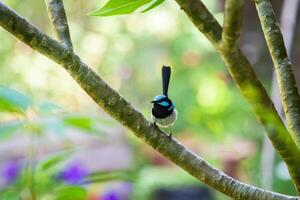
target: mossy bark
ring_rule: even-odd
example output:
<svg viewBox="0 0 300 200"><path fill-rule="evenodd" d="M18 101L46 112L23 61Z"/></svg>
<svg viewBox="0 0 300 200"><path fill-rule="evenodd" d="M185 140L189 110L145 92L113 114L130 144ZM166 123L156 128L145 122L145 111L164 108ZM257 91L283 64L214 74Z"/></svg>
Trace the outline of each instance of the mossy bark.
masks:
<svg viewBox="0 0 300 200"><path fill-rule="evenodd" d="M291 63L287 55L282 34L270 1L268 0L256 0L255 2L257 11L268 47L270 53L273 61L277 78L279 84L279 88L282 99L283 110L285 114L288 127L294 138L299 148L300 146L300 98L298 92L294 75Z"/></svg>
<svg viewBox="0 0 300 200"><path fill-rule="evenodd" d="M69 28L65 11L64 7L63 2L62 0L45 0L46 6L47 6L48 14L49 17L54 31L60 43L61 43L67 47L72 48L72 43L70 35Z"/></svg>
<svg viewBox="0 0 300 200"><path fill-rule="evenodd" d="M243 20L244 0L226 0L225 7L224 19L222 36L222 40L223 50L225 47L227 52L236 50L237 47L240 34Z"/></svg>

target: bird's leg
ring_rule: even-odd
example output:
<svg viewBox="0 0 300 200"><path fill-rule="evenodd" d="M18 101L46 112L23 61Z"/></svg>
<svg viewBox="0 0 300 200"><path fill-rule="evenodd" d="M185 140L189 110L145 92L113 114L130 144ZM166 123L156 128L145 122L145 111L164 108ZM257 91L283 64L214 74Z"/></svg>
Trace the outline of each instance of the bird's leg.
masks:
<svg viewBox="0 0 300 200"><path fill-rule="evenodd" d="M172 139L172 129L169 133L169 131L167 131L167 135L171 141Z"/></svg>
<svg viewBox="0 0 300 200"><path fill-rule="evenodd" d="M157 122L155 120L153 123L153 128L157 128L155 127L160 128L157 126ZM172 140L172 133L167 134L169 133L166 133L166 135L170 138L168 139Z"/></svg>
<svg viewBox="0 0 300 200"><path fill-rule="evenodd" d="M156 121L153 121L152 126L153 130L157 129L156 128L160 129L159 126L158 126Z"/></svg>

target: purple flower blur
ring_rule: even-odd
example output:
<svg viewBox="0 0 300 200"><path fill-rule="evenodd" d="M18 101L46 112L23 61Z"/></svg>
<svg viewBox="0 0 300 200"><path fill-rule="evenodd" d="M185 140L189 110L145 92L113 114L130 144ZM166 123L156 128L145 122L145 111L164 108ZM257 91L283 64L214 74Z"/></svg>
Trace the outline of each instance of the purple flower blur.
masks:
<svg viewBox="0 0 300 200"><path fill-rule="evenodd" d="M121 182L114 184L110 185L109 189L100 196L100 199L103 200L129 200L132 192L132 187L130 183L122 182Z"/></svg>
<svg viewBox="0 0 300 200"><path fill-rule="evenodd" d="M11 160L4 164L4 165L2 169L2 173L1 173L6 184L10 184L14 182L17 178L20 173L21 169L20 164L18 161L19 160Z"/></svg>
<svg viewBox="0 0 300 200"><path fill-rule="evenodd" d="M118 194L117 192L113 191L108 191L110 192L106 192L102 197L101 200L121 200L121 199Z"/></svg>
<svg viewBox="0 0 300 200"><path fill-rule="evenodd" d="M88 173L86 169L81 165L78 163L73 163L69 165L59 174L59 178L69 184L80 184L83 180L86 175L88 175Z"/></svg>

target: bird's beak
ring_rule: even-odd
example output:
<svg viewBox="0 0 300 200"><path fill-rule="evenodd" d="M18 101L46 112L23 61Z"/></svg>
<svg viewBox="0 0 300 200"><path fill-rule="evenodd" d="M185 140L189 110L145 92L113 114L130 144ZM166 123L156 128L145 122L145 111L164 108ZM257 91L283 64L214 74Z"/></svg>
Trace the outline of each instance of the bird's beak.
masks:
<svg viewBox="0 0 300 200"><path fill-rule="evenodd" d="M149 103L154 103L157 102L153 100Z"/></svg>

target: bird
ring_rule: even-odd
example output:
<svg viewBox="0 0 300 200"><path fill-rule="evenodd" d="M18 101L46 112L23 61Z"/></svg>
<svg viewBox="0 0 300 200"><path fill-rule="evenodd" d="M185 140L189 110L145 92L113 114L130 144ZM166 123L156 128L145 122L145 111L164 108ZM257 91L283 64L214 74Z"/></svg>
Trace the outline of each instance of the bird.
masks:
<svg viewBox="0 0 300 200"><path fill-rule="evenodd" d="M157 125L162 128L167 128L173 125L177 119L178 112L175 108L175 104L174 103L168 96L168 91L171 73L171 67L169 66L163 66L162 69L162 88L163 94L162 94L155 96L151 102L153 104L151 116L155 126L156 125ZM168 135L171 136L171 134Z"/></svg>

